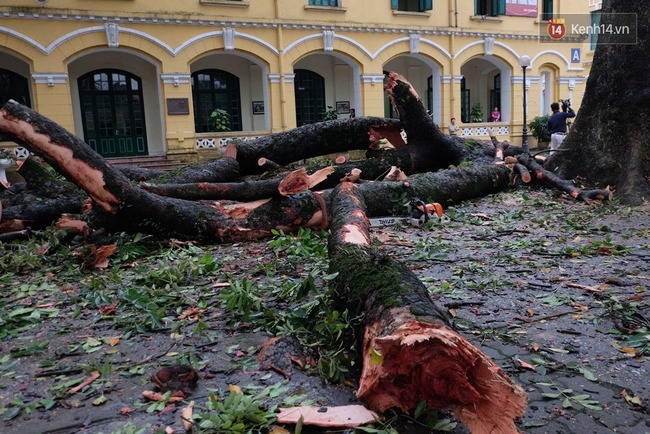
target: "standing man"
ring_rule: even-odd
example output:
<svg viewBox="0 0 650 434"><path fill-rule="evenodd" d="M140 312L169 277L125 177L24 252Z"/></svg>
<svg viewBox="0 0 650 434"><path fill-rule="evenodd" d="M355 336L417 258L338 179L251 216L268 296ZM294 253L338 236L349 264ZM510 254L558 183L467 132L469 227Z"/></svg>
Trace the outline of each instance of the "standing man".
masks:
<svg viewBox="0 0 650 434"><path fill-rule="evenodd" d="M570 100L562 101L563 111L560 111L560 106L556 101L551 104L552 113L547 122L547 128L551 135L551 145L550 143L551 150L550 155L554 154L566 137L567 129L567 125L566 120L575 117L576 115L570 104Z"/></svg>
<svg viewBox="0 0 650 434"><path fill-rule="evenodd" d="M455 120L455 118L451 118L450 120L450 124L448 126L449 134L452 136L457 136L459 129L460 129L458 125L456 125Z"/></svg>

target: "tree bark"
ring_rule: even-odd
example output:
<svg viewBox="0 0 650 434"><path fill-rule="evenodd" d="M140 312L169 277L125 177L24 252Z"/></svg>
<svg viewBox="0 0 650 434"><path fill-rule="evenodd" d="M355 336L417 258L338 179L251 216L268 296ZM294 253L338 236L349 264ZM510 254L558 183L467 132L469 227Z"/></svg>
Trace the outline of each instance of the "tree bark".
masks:
<svg viewBox="0 0 650 434"><path fill-rule="evenodd" d="M580 176L588 182L604 187L608 185L616 186L616 194L623 204L639 204L650 199L650 147L647 142L650 131L650 82L647 77L648 61L650 57L650 10L645 3L623 0L611 0L603 3L603 19L602 26L628 24L616 21L622 16L616 13L635 13L638 27L638 43L625 45L613 44L619 36L606 33L600 34L581 107L566 139L558 152L551 157L545 166L562 178L572 179Z"/></svg>
<svg viewBox="0 0 650 434"><path fill-rule="evenodd" d="M11 139L43 158L62 175L85 191L92 200L94 224L100 224L111 230L136 231L207 242L240 240L268 236L273 229L294 230L302 226L326 226L327 191L322 196L307 192L291 197L271 199L269 183L259 192L233 194L236 185L196 185L190 193L187 186L173 187L170 183L228 182L242 173L258 173L265 170L267 159L282 164L327 153L370 148L382 137L390 137L397 147L387 151L372 151L373 158L360 163L346 163L334 167L331 175L316 185L307 182L309 188L320 189L333 187L355 169L361 170L360 179L379 179L394 166L407 175L416 174L407 180L363 183L361 190L368 204L368 216L384 216L392 214L406 198L440 203L446 205L504 190L510 185L511 168L493 164L498 148L505 155L520 154L521 150L510 145L505 149L492 137L494 143L452 138L441 133L426 113L419 97L401 75L390 73L385 88L404 122L376 118L362 118L320 123L230 146L222 159L184 168L154 180L168 183L160 187L145 186L148 190L200 200L217 197L204 195L207 190L223 192L223 200L255 200L251 203L200 202L161 196L137 187L118 169L112 166L83 142L43 116L13 101L8 102L0 111L0 130ZM302 189L286 182L278 184L281 194L286 195ZM556 187L574 193L565 183L550 182ZM399 132L404 125L409 144L403 143ZM610 196L598 193L586 199L602 199ZM463 169L444 170L459 166Z"/></svg>
<svg viewBox="0 0 650 434"><path fill-rule="evenodd" d="M576 187L573 182L563 179L543 168L540 164L536 162L534 158L527 154L518 156L519 163L514 167L522 166L529 169L534 172L536 179L550 186L567 193L573 198L586 203L591 203L598 201L611 200L612 196L612 192L607 189L584 190ZM528 177L530 181L530 173ZM523 172L522 175L523 180Z"/></svg>
<svg viewBox="0 0 650 434"><path fill-rule="evenodd" d="M467 200L484 196L506 190L509 186L512 172L510 168L504 165L474 163L469 165L442 171L422 173L414 175L403 181L375 182L361 183L358 187L364 198L367 208L367 213L369 217L384 216L392 214L390 210L406 199L419 199L427 203L436 202L446 207Z"/></svg>
<svg viewBox="0 0 650 434"><path fill-rule="evenodd" d="M2 211L0 215L0 232L8 232L17 228L42 228L51 224L65 213L76 214L80 213L85 196L75 185L62 181L36 161L34 157L29 157L22 164L18 172L26 182L13 184L7 192L2 195Z"/></svg>
<svg viewBox="0 0 650 434"><path fill-rule="evenodd" d="M494 161L495 153L494 147L489 142L462 139L445 135L440 130L433 122L425 109L419 96L405 78L394 72L388 74L385 89L403 124L407 134L408 146L397 150L412 154L411 165L398 166L408 174L443 169L461 164L465 160L489 162Z"/></svg>
<svg viewBox="0 0 650 434"><path fill-rule="evenodd" d="M237 158L242 174L253 174L260 173L265 170L257 161L261 158L265 158L278 164L283 165L314 157L353 150L366 150L370 144L369 133L373 128L393 132L398 135L402 128L401 121L376 117L360 117L360 118L329 121L302 126L291 130L257 138L253 140L236 142Z"/></svg>
<svg viewBox="0 0 650 434"><path fill-rule="evenodd" d="M300 227L320 227L323 221L324 200L311 191L277 200L268 199L247 204L237 204L230 206L217 203L202 203L158 196L145 191L133 185L120 171L106 163L104 159L83 142L56 124L28 108L10 100L0 111L0 128L8 137L44 159L61 174L84 190L93 201L94 219L108 229L148 233L204 242L236 241L270 236L272 228L282 229L288 232L296 230Z"/></svg>
<svg viewBox="0 0 650 434"><path fill-rule="evenodd" d="M339 273L335 283L340 302L356 314L365 313L361 349L363 365L357 396L373 410L383 412L394 407L406 412L416 407L424 399L430 408L453 408L456 416L475 434L500 433L517 433L513 420L522 416L527 406L527 397L522 388L513 382L496 364L464 338L449 327L444 311L435 305L427 289L413 272L372 247L363 197L360 191L352 183L343 183L333 192L331 234L329 241L330 268L333 273Z"/></svg>

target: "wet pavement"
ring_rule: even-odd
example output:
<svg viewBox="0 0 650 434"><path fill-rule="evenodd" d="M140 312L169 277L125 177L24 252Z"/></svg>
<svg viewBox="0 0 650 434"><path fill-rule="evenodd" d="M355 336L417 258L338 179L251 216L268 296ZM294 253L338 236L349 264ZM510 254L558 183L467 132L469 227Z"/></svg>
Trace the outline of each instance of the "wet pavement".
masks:
<svg viewBox="0 0 650 434"><path fill-rule="evenodd" d="M588 206L554 193L532 192L499 195L446 209L442 220L425 229L408 226L373 229L374 241L413 269L430 289L436 302L449 310L459 331L506 370L529 394L529 407L517 427L525 433L650 433L650 375L650 340L642 332L650 315L650 209L620 207L611 204ZM72 292L43 287L4 299L5 306L56 301L63 311L50 321L44 313L38 325L0 341L0 405L2 412L0 431L5 434L51 433L125 433L127 424L153 432L153 427L171 427L183 433L179 405L160 412L150 410L151 403L142 401L142 391L154 388L149 378L160 366L189 360L202 376L190 399L204 402L211 390L227 389L229 384L261 388L285 381L288 395L300 394L321 406L355 404L354 385L326 385L318 378L295 367L290 381L274 371L260 371L256 352L269 335L250 326L233 327L223 309L213 304L205 318L207 332L195 335L188 332L197 322L188 324L180 333L167 327L141 333L126 334L86 308L72 315L80 299ZM265 242L219 247L218 254L228 266L228 273L247 275L251 280L270 278L248 273L257 259L278 260ZM66 394L69 380L84 378L95 369L103 373L99 383L73 394ZM50 347L21 357L15 357L15 350L45 340ZM467 433L460 423L451 433ZM119 338L119 345L107 345L111 337ZM2 281L0 290L17 283ZM44 291L53 292L52 299L38 294Z"/></svg>

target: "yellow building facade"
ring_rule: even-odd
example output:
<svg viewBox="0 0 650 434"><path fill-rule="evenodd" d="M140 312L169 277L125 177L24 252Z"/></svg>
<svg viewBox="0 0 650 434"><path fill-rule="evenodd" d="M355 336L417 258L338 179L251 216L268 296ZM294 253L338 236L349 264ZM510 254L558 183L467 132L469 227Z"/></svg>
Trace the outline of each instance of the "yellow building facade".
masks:
<svg viewBox="0 0 650 434"><path fill-rule="evenodd" d="M328 108L345 118L353 108L358 116L394 116L383 92L384 73L396 70L411 82L435 121L445 131L451 117L456 118L463 136L487 138L487 127L493 127L499 137L520 145L526 101L527 120L550 112L550 102L568 98L579 108L593 51L587 38L569 38L558 43L545 38L550 18L573 14L592 14L601 7L596 0L208 0L7 0L0 5L0 103L12 98L29 106L68 129L106 157L135 156L173 156L190 162L216 154L231 138L247 139L322 120ZM227 132L215 132L213 109L226 111ZM493 106L500 108L500 122L488 123ZM530 57L525 80L519 58Z"/></svg>

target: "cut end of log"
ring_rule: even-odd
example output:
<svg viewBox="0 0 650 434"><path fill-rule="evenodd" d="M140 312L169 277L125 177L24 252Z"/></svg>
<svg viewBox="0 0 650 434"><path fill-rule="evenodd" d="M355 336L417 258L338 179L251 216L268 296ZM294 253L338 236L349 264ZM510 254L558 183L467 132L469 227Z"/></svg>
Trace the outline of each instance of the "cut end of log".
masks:
<svg viewBox="0 0 650 434"><path fill-rule="evenodd" d="M264 157L262 157L258 159L258 166L263 168L268 171L280 169L282 166Z"/></svg>
<svg viewBox="0 0 650 434"><path fill-rule="evenodd" d="M501 433L517 433L514 420L522 416L527 406L527 396L523 389L512 381L495 363L463 337L451 329L440 325L413 320L402 325L386 336L376 337L377 324L368 326L366 330L363 371L357 396L373 410L383 412L394 407L406 412L416 407L421 400L425 400L430 408L453 408L455 414L474 434Z"/></svg>
<svg viewBox="0 0 650 434"><path fill-rule="evenodd" d="M384 181L404 181L408 179L408 176L399 168L395 166L391 166L389 173L385 176Z"/></svg>
<svg viewBox="0 0 650 434"><path fill-rule="evenodd" d="M351 182L353 183L358 181L362 172L361 169L356 168L354 169L353 169L344 176L344 177L340 179L340 182Z"/></svg>
<svg viewBox="0 0 650 434"><path fill-rule="evenodd" d="M225 148L224 157L226 157L236 159L237 155L237 149L236 145L233 141L229 141Z"/></svg>
<svg viewBox="0 0 650 434"><path fill-rule="evenodd" d="M11 219L9 220L5 220L0 223L0 234L4 234L9 233L21 231L25 230L26 226L24 221L16 219Z"/></svg>
<svg viewBox="0 0 650 434"><path fill-rule="evenodd" d="M309 176L305 168L301 168L289 173L279 184L278 190L281 195L286 196L298 193L305 190L309 189Z"/></svg>

